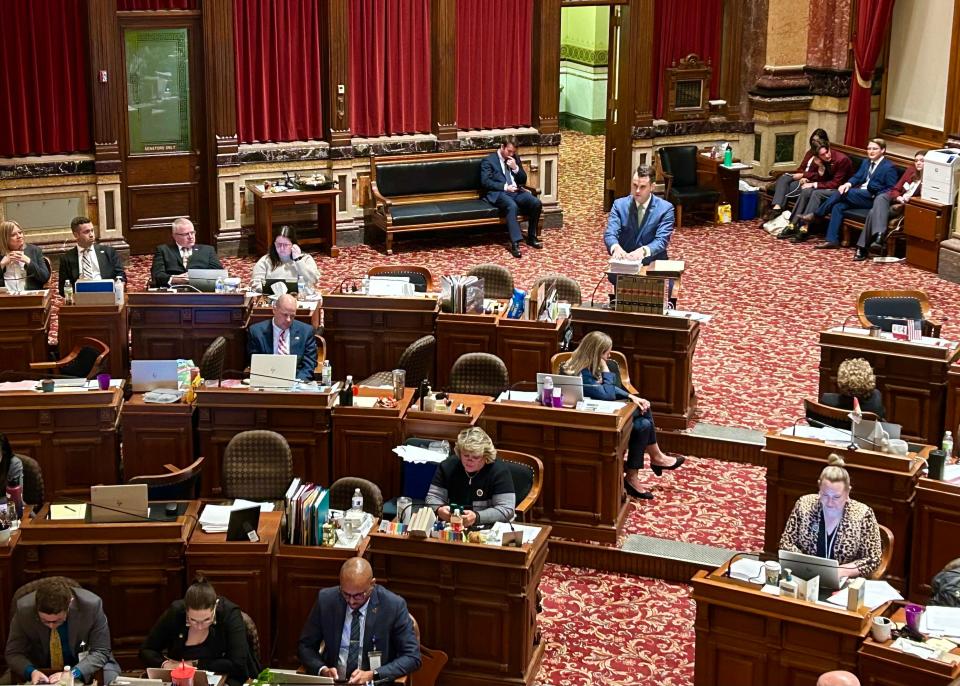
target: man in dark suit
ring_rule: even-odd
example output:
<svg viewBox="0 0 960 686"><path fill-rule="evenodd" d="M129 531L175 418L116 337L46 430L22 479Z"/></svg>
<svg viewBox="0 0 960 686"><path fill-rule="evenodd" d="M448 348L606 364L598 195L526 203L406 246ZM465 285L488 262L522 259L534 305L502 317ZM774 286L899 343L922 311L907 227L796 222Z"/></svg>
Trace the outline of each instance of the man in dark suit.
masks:
<svg viewBox="0 0 960 686"><path fill-rule="evenodd" d="M105 683L111 683L119 674L120 668L112 654L110 632L101 599L96 595L81 588L72 588L60 578L49 578L40 580L37 590L24 596L17 602L5 651L6 662L15 676L28 680L32 683L58 683L63 672L46 677L40 669L62 670L66 666L71 666L74 678L89 684L98 670L103 669Z"/></svg>
<svg viewBox="0 0 960 686"><path fill-rule="evenodd" d="M406 603L402 598L382 587L377 586L369 562L358 556L346 561L340 571L339 586L321 590L302 630L298 648L298 656L307 673L346 679L352 684L362 684L369 681L394 680L417 671L421 664L420 651ZM324 646L323 652L318 652L321 642Z"/></svg>
<svg viewBox="0 0 960 686"><path fill-rule="evenodd" d="M96 245L96 229L88 218L80 216L72 219L71 228L76 241L76 249L68 251L61 257L59 267L59 292L62 297L64 293L64 284L67 279L74 284L79 280L106 279L113 280L119 277L126 282L125 272L119 255L111 246Z"/></svg>
<svg viewBox="0 0 960 686"><path fill-rule="evenodd" d="M845 213L848 209L859 208L870 209L877 195L888 192L897 182L898 174L896 167L889 160L885 159L886 144L883 139L875 138L870 140L867 146L867 158L861 165L857 173L847 182L841 185L837 189L814 213L804 215L798 218L807 224L817 217L821 218L831 214L825 243L814 246L818 249L832 249L839 248L840 232Z"/></svg>
<svg viewBox="0 0 960 686"><path fill-rule="evenodd" d="M213 247L196 243L196 234L194 226L190 220L185 218L179 218L173 221L172 230L173 244L163 244L156 248L151 269L152 282L155 287L165 287L169 285L187 284L189 280L186 273L188 269L224 269Z"/></svg>
<svg viewBox="0 0 960 686"><path fill-rule="evenodd" d="M481 185L485 192L484 199L505 212L510 239L509 251L516 259L521 257L519 246L522 234L517 217L522 212L528 219L528 229L526 241L531 247L539 249L543 247L537 233L542 207L540 200L523 187L527 179L522 163L516 154L517 140L508 136L496 152L491 153L482 160L480 169L481 177Z"/></svg>
<svg viewBox="0 0 960 686"><path fill-rule="evenodd" d="M297 380L311 381L317 363L318 353L313 327L296 320L297 302L296 298L289 294L282 294L273 305L273 317L269 320L260 322L249 327L248 334L248 354L291 354L297 356Z"/></svg>
<svg viewBox="0 0 960 686"><path fill-rule="evenodd" d="M653 195L654 172L650 166L640 165L632 176L632 190L631 195L616 199L609 214L607 227L603 237L610 256L617 259L640 260L644 265L659 259L667 259L667 248L675 226L675 210L670 202Z"/></svg>

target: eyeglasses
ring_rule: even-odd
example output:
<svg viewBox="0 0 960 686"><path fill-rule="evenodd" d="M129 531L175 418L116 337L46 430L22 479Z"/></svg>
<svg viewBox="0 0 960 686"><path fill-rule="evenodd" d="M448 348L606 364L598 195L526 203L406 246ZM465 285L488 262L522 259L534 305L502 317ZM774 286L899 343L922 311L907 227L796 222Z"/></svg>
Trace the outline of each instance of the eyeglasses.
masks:
<svg viewBox="0 0 960 686"><path fill-rule="evenodd" d="M174 235L179 236L191 236L195 235L196 231L191 231L187 232L182 232L174 234Z"/></svg>
<svg viewBox="0 0 960 686"><path fill-rule="evenodd" d="M358 601L363 600L368 597L371 591L370 589L357 593L349 593L344 591L341 586L340 592L343 598L347 601Z"/></svg>

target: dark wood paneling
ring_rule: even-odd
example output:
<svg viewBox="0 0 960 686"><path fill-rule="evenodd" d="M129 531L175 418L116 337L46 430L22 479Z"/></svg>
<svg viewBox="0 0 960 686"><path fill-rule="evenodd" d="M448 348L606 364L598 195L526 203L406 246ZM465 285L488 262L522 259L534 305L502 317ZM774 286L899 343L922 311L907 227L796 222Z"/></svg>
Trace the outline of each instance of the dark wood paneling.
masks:
<svg viewBox="0 0 960 686"><path fill-rule="evenodd" d="M129 352L126 310L124 306L61 306L58 313L58 340L59 352L61 359L70 353L81 337L95 338L105 343L110 349L105 371L109 372L113 378L125 378L129 376Z"/></svg>
<svg viewBox="0 0 960 686"><path fill-rule="evenodd" d="M431 0L431 105L432 133L440 140L457 140L456 106L456 3L445 0ZM560 83L558 78L555 83Z"/></svg>
<svg viewBox="0 0 960 686"><path fill-rule="evenodd" d="M560 35L561 18L560 13L561 0L534 0L533 10L532 61L531 69L532 77L532 124L542 135L559 132Z"/></svg>
<svg viewBox="0 0 960 686"><path fill-rule="evenodd" d="M100 174L117 173L120 169L120 131L119 114L121 110L121 93L124 86L125 77L116 47L120 41L117 26L117 0L87 0L88 18L90 76L93 132L96 171ZM106 83L99 78L101 71L105 72Z"/></svg>
<svg viewBox="0 0 960 686"><path fill-rule="evenodd" d="M48 361L47 344L50 321L50 298L19 295L13 296L2 294L0 298L0 357L3 361L0 366L4 370L28 372L30 363Z"/></svg>
<svg viewBox="0 0 960 686"><path fill-rule="evenodd" d="M324 23L321 30L324 31L323 52L325 78L322 83L323 91L323 112L327 139L331 146L349 146L351 142L349 103L349 95L351 87L349 65L350 56L349 39L349 0L325 0L320 6ZM339 86L343 86L343 92L340 92Z"/></svg>
<svg viewBox="0 0 960 686"><path fill-rule="evenodd" d="M944 542L960 541L960 485L923 478L919 481L916 491L912 532L912 546L910 553L909 600L926 604L930 594L932 577L957 556L957 548Z"/></svg>

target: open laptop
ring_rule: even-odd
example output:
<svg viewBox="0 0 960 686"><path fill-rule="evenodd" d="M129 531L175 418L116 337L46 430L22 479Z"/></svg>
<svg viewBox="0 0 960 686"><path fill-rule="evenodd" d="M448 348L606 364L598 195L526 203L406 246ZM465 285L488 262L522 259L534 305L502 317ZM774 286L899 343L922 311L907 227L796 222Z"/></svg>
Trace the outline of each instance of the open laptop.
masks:
<svg viewBox="0 0 960 686"><path fill-rule="evenodd" d="M159 388L175 390L179 388L178 369L178 360L131 360L131 387L134 392L148 392Z"/></svg>
<svg viewBox="0 0 960 686"><path fill-rule="evenodd" d="M189 285L203 292L214 292L216 288L216 281L219 279L224 279L228 278L228 271L225 269L189 269L187 273L189 281Z"/></svg>
<svg viewBox="0 0 960 686"><path fill-rule="evenodd" d="M288 390L296 383L297 355L253 354L251 358L250 373L250 389L271 389Z"/></svg>
<svg viewBox="0 0 960 686"><path fill-rule="evenodd" d="M91 523L141 521L148 518L148 488L146 484L124 484L122 485L100 485L91 487L90 518Z"/></svg>
<svg viewBox="0 0 960 686"><path fill-rule="evenodd" d="M809 580L816 576L820 576L820 587L833 590L841 589L839 567L837 560L783 550L778 553L780 565L785 569L789 568L793 575L805 580Z"/></svg>
<svg viewBox="0 0 960 686"><path fill-rule="evenodd" d="M562 402L564 407L575 407L577 403L584 399L583 390L583 382L582 377L537 372L537 391L538 397L542 397L544 381L546 377L551 376L554 388L561 388L562 396Z"/></svg>
<svg viewBox="0 0 960 686"><path fill-rule="evenodd" d="M114 282L108 279L88 280L79 279L74 285L74 301L76 305L92 306L99 305L115 305Z"/></svg>

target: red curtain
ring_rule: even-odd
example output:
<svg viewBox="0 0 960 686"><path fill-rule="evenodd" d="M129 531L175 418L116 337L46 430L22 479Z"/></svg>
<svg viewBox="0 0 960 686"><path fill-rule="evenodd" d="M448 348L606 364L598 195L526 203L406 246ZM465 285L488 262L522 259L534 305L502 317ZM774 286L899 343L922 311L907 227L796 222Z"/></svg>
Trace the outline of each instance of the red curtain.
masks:
<svg viewBox="0 0 960 686"><path fill-rule="evenodd" d="M190 10L197 9L197 0L117 0L117 10L122 11L147 10Z"/></svg>
<svg viewBox="0 0 960 686"><path fill-rule="evenodd" d="M235 0L234 19L236 98L238 139L244 143L290 141L320 139L324 137L321 84L323 77L321 47L322 28L318 0Z"/></svg>
<svg viewBox="0 0 960 686"><path fill-rule="evenodd" d="M457 67L457 124L459 129L485 129L529 125L531 121L531 56L533 0L457 0Z"/></svg>
<svg viewBox="0 0 960 686"><path fill-rule="evenodd" d="M72 0L48 0L44 2L10 2L3 5L3 37L0 41L0 99L6 111L0 118L0 156L17 156L35 154L58 154L86 151L91 148L91 123L86 1Z"/></svg>
<svg viewBox="0 0 960 686"><path fill-rule="evenodd" d="M854 72L852 76L844 144L864 148L870 133L871 96L873 72L882 49L885 35L891 23L894 0L859 0L854 41Z"/></svg>
<svg viewBox="0 0 960 686"><path fill-rule="evenodd" d="M351 0L349 7L350 53L350 93L349 97L351 130L356 136L371 136L431 131L430 50L430 0Z"/></svg>
<svg viewBox="0 0 960 686"><path fill-rule="evenodd" d="M705 62L709 62L712 68L710 97L715 98L719 90L721 54L721 39L723 4L720 0L657 0L655 4L652 91L655 95L654 115L659 118L663 115L666 100L665 69L694 52Z"/></svg>

